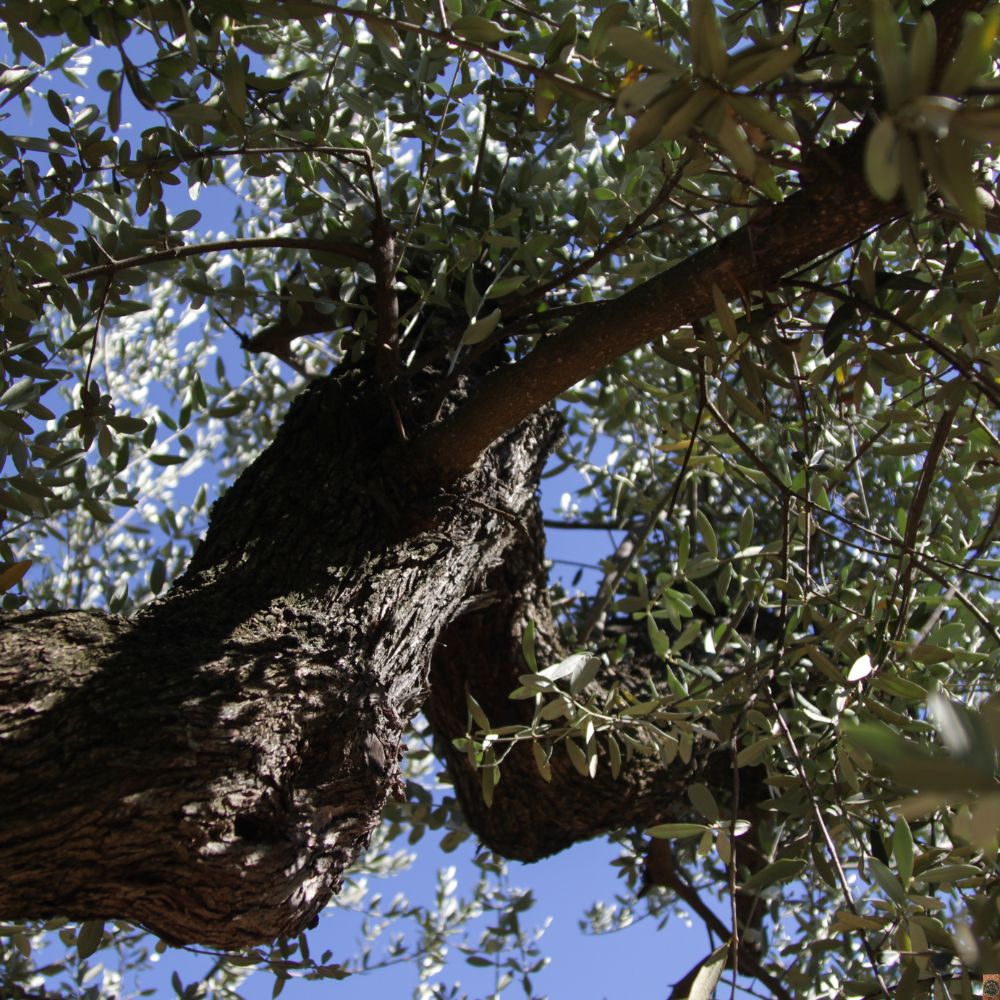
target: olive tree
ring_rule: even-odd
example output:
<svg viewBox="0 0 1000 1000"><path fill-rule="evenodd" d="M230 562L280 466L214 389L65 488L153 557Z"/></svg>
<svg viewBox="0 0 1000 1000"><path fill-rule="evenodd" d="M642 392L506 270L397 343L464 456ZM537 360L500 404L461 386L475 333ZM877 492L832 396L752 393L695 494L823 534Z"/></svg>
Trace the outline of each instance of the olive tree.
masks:
<svg viewBox="0 0 1000 1000"><path fill-rule="evenodd" d="M25 996L33 977L31 945L48 925L74 941L81 960L103 943L137 956L145 927L173 946L196 942L221 954L201 992L232 993L242 963L263 955L280 975L344 976L352 967L310 957L304 934L356 865L386 866L394 838L447 827L450 847L471 833L498 859L537 860L599 835L621 842L630 912L683 905L706 921L720 945L675 986L673 996L707 996L723 975L777 997L941 994L997 960L995 716L989 699L999 640L995 596L1000 438L993 141L1000 137L993 71L1000 9L972 0L894 3L889 0L552 2L241 0L24 0L4 4L6 131L0 135L2 537L0 663L0 915L10 936L4 975ZM589 485L556 521L613 541L591 592L549 586L539 486L545 466L584 471ZM430 787L433 760L445 764L449 792ZM530 994L530 963L513 964Z"/></svg>

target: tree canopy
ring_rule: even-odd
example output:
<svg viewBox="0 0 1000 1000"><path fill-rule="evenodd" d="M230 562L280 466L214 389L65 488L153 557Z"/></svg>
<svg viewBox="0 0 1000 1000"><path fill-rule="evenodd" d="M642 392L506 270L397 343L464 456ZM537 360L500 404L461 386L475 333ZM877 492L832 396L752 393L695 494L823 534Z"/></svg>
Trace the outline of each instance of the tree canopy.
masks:
<svg viewBox="0 0 1000 1000"><path fill-rule="evenodd" d="M972 977L1000 968L1000 787L996 779L1000 421L996 165L999 7L974 0L634 0L383 0L23 0L4 4L0 105L0 594L0 962L5 996L121 996L130 979L93 963L98 948L116 947L124 971L144 964L149 947L201 943L219 955L210 973L177 994L228 998L255 964L287 978L340 979L381 959L310 951L308 928L326 904L368 908L372 927L406 917L366 891L363 875L393 870L399 845L435 833L446 851L475 836L482 877L467 906L415 913L418 930L396 952L427 958L415 996L446 996L436 977L448 935L485 909L499 917L468 958L503 969L494 990L529 995L544 957L518 920L529 902L506 884L502 859L535 860L601 835L621 846L618 907L590 915L596 931L683 909L705 921L718 946L672 987L672 996L708 997L720 981L775 998L971 996ZM599 573L568 585L549 581L544 529L576 532ZM554 512L536 499L546 473L577 469L587 484Z"/></svg>

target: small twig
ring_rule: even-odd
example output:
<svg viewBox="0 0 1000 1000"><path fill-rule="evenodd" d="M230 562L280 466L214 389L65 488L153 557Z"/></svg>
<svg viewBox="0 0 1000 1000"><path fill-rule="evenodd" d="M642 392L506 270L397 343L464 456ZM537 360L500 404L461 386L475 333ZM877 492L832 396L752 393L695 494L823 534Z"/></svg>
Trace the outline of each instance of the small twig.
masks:
<svg viewBox="0 0 1000 1000"><path fill-rule="evenodd" d="M310 373L304 364L294 357L291 351L290 342L286 340L264 346L257 346L258 337L250 337L242 332L217 309L213 309L214 314L238 339L242 348L252 354L268 353L282 361L307 380L312 380L317 377Z"/></svg>
<svg viewBox="0 0 1000 1000"><path fill-rule="evenodd" d="M478 200L480 191L488 137L488 130L492 109L492 88L484 84L484 105L482 115L482 126L471 190L470 207L474 207Z"/></svg>
<svg viewBox="0 0 1000 1000"><path fill-rule="evenodd" d="M886 637L891 610L900 596L899 610L897 614L893 638L898 641L904 632L911 590L911 582L917 533L938 461L945 445L957 412L956 408L950 408L941 414L925 460L907 516L902 549L880 636L879 662L883 660L887 652Z"/></svg>
<svg viewBox="0 0 1000 1000"><path fill-rule="evenodd" d="M668 520L672 514L693 453L707 400L704 390L700 395L693 429L679 470L671 486L661 494L647 517L633 528L618 547L609 569L581 626L578 639L581 644L585 643L602 618L617 589L618 584L644 546L663 513Z"/></svg>
<svg viewBox="0 0 1000 1000"><path fill-rule="evenodd" d="M275 237L253 237L214 241L198 244L187 244L115 260L65 273L61 279L68 283L84 282L103 275L112 275L127 268L140 267L159 262L233 250L264 249L300 249L337 254L370 264L374 261L372 252L366 248L345 242L315 238ZM56 282L38 281L29 285L39 291L48 291L56 287Z"/></svg>
<svg viewBox="0 0 1000 1000"><path fill-rule="evenodd" d="M611 522L571 522L561 521L557 519L543 519L542 523L544 527L553 529L564 530L587 530L618 531L625 530L624 526Z"/></svg>
<svg viewBox="0 0 1000 1000"><path fill-rule="evenodd" d="M516 0L502 0L503 4L516 10L533 19L541 21L556 29L560 28L560 22L536 10L533 10Z"/></svg>
<svg viewBox="0 0 1000 1000"><path fill-rule="evenodd" d="M399 349L399 316L398 297L393 284L396 264L394 229L390 221L382 215L379 201L379 210L372 224L374 251L375 293L375 304L377 332L375 371L383 386L388 386L398 374L400 368Z"/></svg>
<svg viewBox="0 0 1000 1000"><path fill-rule="evenodd" d="M88 358L84 379L84 390L89 389L93 362L95 357L100 328L111 291L112 283L109 279L105 284L95 319L95 327Z"/></svg>
<svg viewBox="0 0 1000 1000"><path fill-rule="evenodd" d="M409 225L403 236L402 244L398 256L398 261L402 260L409 245L418 223L426 191L447 117L451 109L454 90L460 75L462 59L453 73L446 96L443 110L439 121L439 125L434 134L429 153L424 157L424 147L422 146L422 156L425 160L423 173L418 191L414 200L414 206Z"/></svg>
<svg viewBox="0 0 1000 1000"><path fill-rule="evenodd" d="M701 392L705 407L711 415L748 459L772 484L777 490L781 496L790 495L796 495L782 482L768 465L760 459L754 451L746 443L709 398L705 381L704 369L700 372Z"/></svg>
<svg viewBox="0 0 1000 1000"><path fill-rule="evenodd" d="M973 569L965 564L941 557L916 552L907 548L902 540L883 533L851 517L834 510L823 508L822 513L827 517L891 549L899 549L916 557L921 564L931 562L948 569L995 583L1000 583L1000 575ZM769 468L749 447L709 400L707 408L758 470L777 486L781 493L796 501L805 509L811 509L816 506L813 500L783 485ZM814 529L832 536L838 543L882 560L886 559L886 552L867 546L841 535L836 535L817 521Z"/></svg>
<svg viewBox="0 0 1000 1000"><path fill-rule="evenodd" d="M943 612L947 601L954 599L963 605L980 623L983 627L992 637L995 643L1000 647L1000 631L981 609L974 604L967 594L953 581L950 585L946 579L928 566L922 560L916 559L916 565L925 573L943 587L948 588L938 607ZM919 644L923 640L919 635L913 645Z"/></svg>
<svg viewBox="0 0 1000 1000"><path fill-rule="evenodd" d="M682 877L672 859L664 859L668 863L661 866L660 877L656 883L672 891L695 912L708 928L722 940L730 939L730 931L716 913L707 906L695 888ZM761 965L756 956L744 946L737 953L740 965L746 967L744 971L766 985L779 1000L792 1000L791 994ZM698 966L691 971L695 972L703 963L699 962Z"/></svg>
<svg viewBox="0 0 1000 1000"><path fill-rule="evenodd" d="M848 908L856 917L860 915L835 845L821 811L816 795L793 736L772 694L768 690L768 696L773 714L791 751L796 770L809 798L812 809L828 852ZM857 931L870 964L873 977L878 985L880 994L887 1000L891 1000L891 995L880 973L877 958L867 937L861 929Z"/></svg>
<svg viewBox="0 0 1000 1000"><path fill-rule="evenodd" d="M864 482L864 478L859 468L856 473L857 494L860 500L862 511L867 521L872 519L867 499L867 493ZM844 468L845 472L853 466L857 464L860 454L856 446L854 430L853 425L850 429L849 440L851 451L851 461L846 464ZM884 433L889 427L888 421L878 433Z"/></svg>
<svg viewBox="0 0 1000 1000"><path fill-rule="evenodd" d="M920 562L921 569L947 589L943 597L937 604L911 644L911 648L924 643L945 613L951 599L958 599L980 622L987 631L991 633L995 641L1000 645L1000 633L993 624L962 590L959 580L954 580L949 583ZM978 558L985 552L1000 521L1000 500L994 505L994 511L979 540L972 550L971 558ZM996 443L1000 443L990 429L976 413L975 418L977 422Z"/></svg>
<svg viewBox="0 0 1000 1000"><path fill-rule="evenodd" d="M600 246L591 254L580 260L562 267L547 281L522 296L514 298L504 310L504 315L515 315L528 305L542 298L551 291L564 285L585 273L635 236L649 218L664 204L669 200L682 175L683 170L691 157L686 154L679 162L673 173L665 180L660 190L650 203L615 236Z"/></svg>
<svg viewBox="0 0 1000 1000"><path fill-rule="evenodd" d="M913 553L919 565L927 572L927 563L932 562L959 573L993 583L1000 583L1000 576L973 569L967 565L939 557L929 556L924 553ZM888 557L886 552L844 537L817 523L816 530L825 534L854 551L861 552L883 561ZM881 542L887 546L896 548L901 547L901 542L872 530L843 516L835 516L836 519ZM828 516L831 511L824 511ZM802 499L795 494L797 499Z"/></svg>

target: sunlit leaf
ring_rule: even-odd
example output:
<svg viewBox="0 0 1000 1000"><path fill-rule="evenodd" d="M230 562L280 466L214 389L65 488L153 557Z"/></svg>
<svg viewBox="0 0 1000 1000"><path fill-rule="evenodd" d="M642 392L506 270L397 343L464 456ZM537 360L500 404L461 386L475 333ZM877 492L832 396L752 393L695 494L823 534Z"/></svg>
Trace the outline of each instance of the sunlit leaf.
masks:
<svg viewBox="0 0 1000 1000"><path fill-rule="evenodd" d="M730 943L726 942L707 957L699 969L692 982L690 991L688 995L689 1000L710 1000L714 996L716 987L726 966L730 950Z"/></svg>

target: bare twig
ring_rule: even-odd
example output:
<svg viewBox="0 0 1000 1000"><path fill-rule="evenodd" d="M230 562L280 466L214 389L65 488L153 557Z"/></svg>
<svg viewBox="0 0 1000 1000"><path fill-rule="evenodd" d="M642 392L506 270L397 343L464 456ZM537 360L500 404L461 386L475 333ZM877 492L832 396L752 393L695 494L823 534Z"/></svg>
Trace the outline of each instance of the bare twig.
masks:
<svg viewBox="0 0 1000 1000"><path fill-rule="evenodd" d="M730 932L718 915L703 901L696 888L685 879L674 862L667 843L654 840L649 848L656 851L658 864L654 883L671 890L696 913L706 926L722 940L731 940ZM757 957L746 946L741 946L737 951L741 972L752 976L768 987L778 1000L792 1000L791 995L777 979L761 965ZM703 963L699 962L689 975L695 974ZM685 991L676 996L688 996Z"/></svg>
<svg viewBox="0 0 1000 1000"><path fill-rule="evenodd" d="M105 282L95 320L95 326L83 383L85 392L89 388L93 363L100 332L100 328L111 291L111 280Z"/></svg>
<svg viewBox="0 0 1000 1000"><path fill-rule="evenodd" d="M592 604L581 626L578 637L579 643L585 643L594 629L602 619L621 579L640 553L662 514L669 519L673 511L693 453L707 400L706 394L701 392L694 425L681 466L670 487L661 494L646 518L633 528L618 547Z"/></svg>
<svg viewBox="0 0 1000 1000"><path fill-rule="evenodd" d="M913 499L908 512L904 534L903 549L887 608L887 612L882 631L883 641L890 613L895 604L897 596L901 595L900 606L897 614L894 638L898 641L904 632L910 597L913 562L917 533L938 461L945 445L957 412L956 408L949 408L942 413L929 447ZM886 648L882 648L881 655L885 656Z"/></svg>
<svg viewBox="0 0 1000 1000"><path fill-rule="evenodd" d="M860 915L835 845L824 818L815 792L792 734L773 696L769 689L768 696L773 714L790 749L796 770L809 798L811 806L844 896L846 905L855 916ZM877 958L867 937L861 929L857 931L870 964L873 977L879 988L879 992L887 1000L891 1000L891 995L881 975Z"/></svg>
<svg viewBox="0 0 1000 1000"><path fill-rule="evenodd" d="M112 275L124 269L141 267L160 262L234 250L267 249L298 249L335 254L370 264L374 261L372 251L359 245L327 239L270 236L266 237L238 238L195 244L186 244L141 254L67 272L61 278L68 283L85 282L104 275ZM48 291L56 287L56 283L49 281L37 281L30 286L40 291Z"/></svg>

